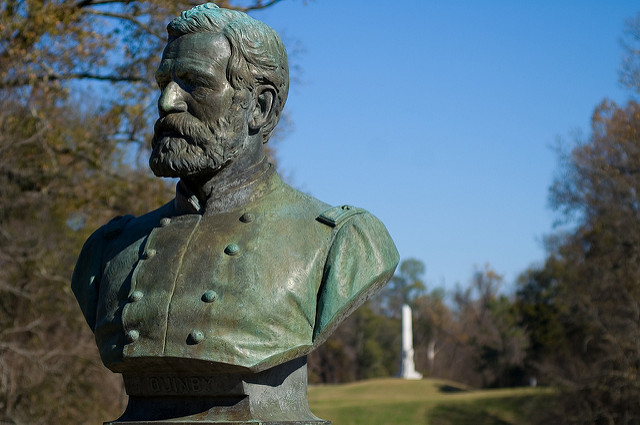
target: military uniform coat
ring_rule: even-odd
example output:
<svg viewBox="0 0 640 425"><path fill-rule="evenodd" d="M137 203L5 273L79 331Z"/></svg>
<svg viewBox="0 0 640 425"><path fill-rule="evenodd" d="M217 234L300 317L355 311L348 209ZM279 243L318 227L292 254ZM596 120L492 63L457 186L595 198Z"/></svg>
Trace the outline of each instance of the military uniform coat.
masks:
<svg viewBox="0 0 640 425"><path fill-rule="evenodd" d="M201 211L180 185L175 199L161 208L136 218L128 216L115 219L95 232L84 245L72 277L72 288L89 326L93 329L102 360L113 372L133 372L143 363L157 371L185 370L258 372L308 353L325 339L341 321L390 279L398 262L398 253L384 225L367 211L349 206L331 207L286 185L271 168L244 190L251 190L250 202L228 212L211 214Z"/></svg>

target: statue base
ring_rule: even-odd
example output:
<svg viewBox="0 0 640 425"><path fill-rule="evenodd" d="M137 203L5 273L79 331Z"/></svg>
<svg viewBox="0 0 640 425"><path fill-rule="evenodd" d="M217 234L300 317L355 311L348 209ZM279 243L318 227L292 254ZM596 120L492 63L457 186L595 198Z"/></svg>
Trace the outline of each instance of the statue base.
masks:
<svg viewBox="0 0 640 425"><path fill-rule="evenodd" d="M103 423L105 425L183 425L222 424L235 425L244 424L253 425L328 425L332 422L317 418L309 409L307 395L307 366L306 357L301 357L255 374L219 374L207 376L199 375L190 376L182 374L123 374L129 401L124 413L118 420Z"/></svg>

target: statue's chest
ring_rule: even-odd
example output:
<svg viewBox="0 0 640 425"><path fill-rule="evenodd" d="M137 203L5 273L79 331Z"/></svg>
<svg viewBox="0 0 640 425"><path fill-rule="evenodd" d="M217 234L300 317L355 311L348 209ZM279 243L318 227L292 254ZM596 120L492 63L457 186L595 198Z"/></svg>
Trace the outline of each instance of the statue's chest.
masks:
<svg viewBox="0 0 640 425"><path fill-rule="evenodd" d="M150 232L125 246L119 247L105 265L98 303L96 335L124 335L125 355L147 355L167 353L172 349L168 342L180 341L190 347L200 338L211 340L219 335L229 335L239 329L246 329L245 339L274 339L279 332L274 330L287 324L280 323L283 313L294 308L289 314L301 316L299 324L311 329L315 313L315 301L331 236L320 223L307 224L258 212L254 213L211 217L190 215L162 219ZM247 323L265 323L263 328L249 327Z"/></svg>
<svg viewBox="0 0 640 425"><path fill-rule="evenodd" d="M324 257L329 240L330 233L313 231L317 228L324 230L322 225L314 222L314 228L292 220L278 220L278 216L243 214L239 216L203 217L199 215L187 215L161 219L158 225L146 235L123 246L116 247L112 256L107 259L103 275L103 282L109 292L139 289L143 286L152 284L154 291L166 296L170 296L195 285L215 285L222 291L230 284L238 291L248 291L253 283L267 289L266 281L312 272L309 268L318 257Z"/></svg>

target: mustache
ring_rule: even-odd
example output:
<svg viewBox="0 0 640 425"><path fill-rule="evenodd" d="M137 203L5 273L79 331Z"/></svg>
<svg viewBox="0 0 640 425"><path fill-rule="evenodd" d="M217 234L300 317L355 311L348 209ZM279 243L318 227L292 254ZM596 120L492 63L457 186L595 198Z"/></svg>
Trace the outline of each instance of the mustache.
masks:
<svg viewBox="0 0 640 425"><path fill-rule="evenodd" d="M211 130L200 121L196 119L188 113L174 113L158 119L154 125L154 139L158 139L164 136L177 136L185 139L189 142L201 146L214 136Z"/></svg>

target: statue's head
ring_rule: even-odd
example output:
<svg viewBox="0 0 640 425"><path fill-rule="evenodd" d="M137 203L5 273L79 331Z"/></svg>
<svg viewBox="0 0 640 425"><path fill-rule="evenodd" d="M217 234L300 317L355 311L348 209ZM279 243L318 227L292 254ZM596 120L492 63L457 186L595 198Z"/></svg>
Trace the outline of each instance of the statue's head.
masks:
<svg viewBox="0 0 640 425"><path fill-rule="evenodd" d="M184 12L167 26L169 38L156 77L161 93L158 103L159 117L154 128L150 165L156 176L183 177L216 172L237 157L252 144L267 142L280 118L288 93L289 78L286 51L279 37L273 29L241 12L222 9L209 2Z"/></svg>

